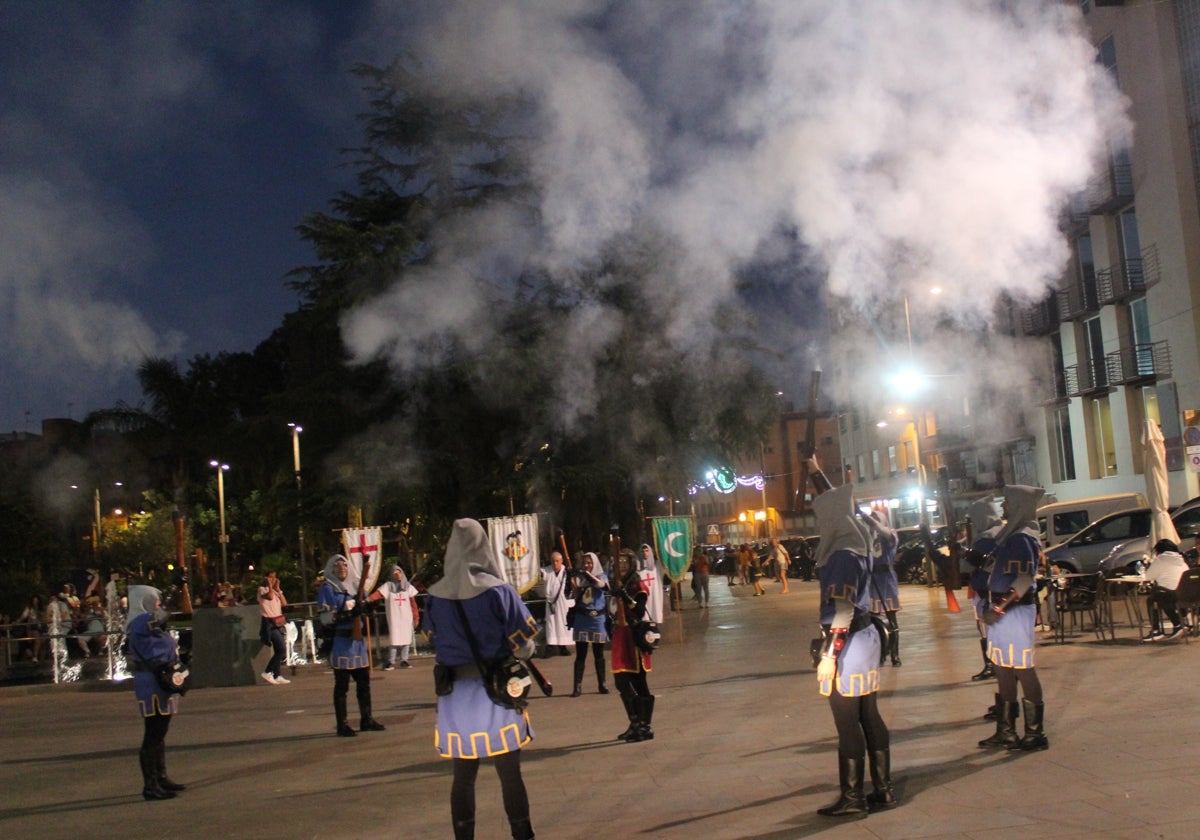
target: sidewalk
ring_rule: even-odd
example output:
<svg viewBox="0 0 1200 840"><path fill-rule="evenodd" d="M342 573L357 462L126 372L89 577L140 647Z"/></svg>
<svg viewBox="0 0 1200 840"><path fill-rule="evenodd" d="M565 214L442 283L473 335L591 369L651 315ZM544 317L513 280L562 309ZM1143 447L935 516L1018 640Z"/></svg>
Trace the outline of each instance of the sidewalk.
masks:
<svg viewBox="0 0 1200 840"><path fill-rule="evenodd" d="M786 597L770 582L766 598L713 579L713 607L668 618L650 683L658 698L653 741L627 745L614 739L627 726L618 695L598 696L590 664L583 697L570 699L571 657L538 661L555 685L554 697L535 697L529 707L537 737L522 756L538 838L967 838L1194 838L1200 805L1192 795L1200 745L1192 718L1200 644L1138 644L1136 629L1117 627L1117 643L1100 644L1090 633L1069 637L1066 645L1043 644L1038 651L1051 749L1026 756L979 750L975 744L994 730L982 717L995 685L968 680L981 666L976 630L961 590L962 614L947 613L942 590L902 586L902 668L884 668L880 707L892 733L893 773L902 807L848 822L818 817L814 811L836 798L836 741L827 701L819 696L807 650L815 631L816 583L793 582ZM190 789L171 802L143 802L136 753L142 730L129 689L97 683L0 689L4 733L0 778L0 831L13 838L263 838L449 837L450 764L433 751L434 703L430 658L412 668L373 675L374 713L389 729L345 740L333 736L332 678L323 665L299 669L291 685L208 688L188 694L167 738L170 774ZM508 837L496 775L485 765L478 780L477 838Z"/></svg>

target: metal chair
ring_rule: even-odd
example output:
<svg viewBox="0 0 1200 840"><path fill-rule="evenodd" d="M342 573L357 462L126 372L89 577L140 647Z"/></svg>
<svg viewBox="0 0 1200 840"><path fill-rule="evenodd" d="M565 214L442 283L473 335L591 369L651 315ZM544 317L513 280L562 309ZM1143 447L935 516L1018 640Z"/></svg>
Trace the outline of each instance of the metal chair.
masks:
<svg viewBox="0 0 1200 840"><path fill-rule="evenodd" d="M1189 638L1197 629L1197 621L1200 616L1200 568L1192 568L1184 572L1175 591L1176 607L1180 614L1182 620L1188 625L1189 629L1184 635L1185 642L1189 642Z"/></svg>
<svg viewBox="0 0 1200 840"><path fill-rule="evenodd" d="M1073 627L1078 619L1080 628L1083 629L1082 619L1076 616L1091 616L1093 633L1102 641L1105 639L1103 622L1100 615L1101 595L1100 588L1103 584L1101 572L1091 575L1070 578L1056 591L1056 610L1058 617L1056 636L1058 643L1065 643L1067 621L1069 616Z"/></svg>

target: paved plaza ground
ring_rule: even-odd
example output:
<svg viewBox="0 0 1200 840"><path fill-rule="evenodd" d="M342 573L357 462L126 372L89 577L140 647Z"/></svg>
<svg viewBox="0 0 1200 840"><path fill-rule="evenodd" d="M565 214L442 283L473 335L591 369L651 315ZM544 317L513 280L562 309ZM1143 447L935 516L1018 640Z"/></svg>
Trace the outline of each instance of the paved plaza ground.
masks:
<svg viewBox="0 0 1200 840"><path fill-rule="evenodd" d="M700 611L692 604L668 620L650 681L657 698L654 741L627 745L614 739L626 726L619 697L598 695L590 666L583 697L570 699L571 658L540 660L556 691L529 704L536 737L522 758L538 838L995 838L1200 838L1200 797L1194 797L1200 744L1191 708L1196 696L1200 641L1139 645L1137 628L1118 627L1116 642L1100 643L1089 632L1068 637L1066 645L1051 644L1048 634L1038 652L1051 749L1029 755L979 750L975 744L994 730L980 716L991 702L994 684L969 681L982 663L971 613L948 613L941 590L902 586L902 668L884 668L880 706L892 733L893 772L902 805L895 810L847 822L818 817L814 811L837 797L834 729L826 700L818 695L807 648L816 630L816 583L795 582L786 597L770 582L766 598L714 578L712 608ZM450 763L435 755L432 661L422 657L412 669L373 674L375 713L388 731L335 738L331 704L332 676L322 664L297 668L291 685L197 689L186 696L167 739L170 774L190 788L170 802L143 802L137 759L141 730L130 689L100 682L0 689L0 836L7 838L300 838L449 837ZM494 771L485 761L478 782L477 838L509 837Z"/></svg>

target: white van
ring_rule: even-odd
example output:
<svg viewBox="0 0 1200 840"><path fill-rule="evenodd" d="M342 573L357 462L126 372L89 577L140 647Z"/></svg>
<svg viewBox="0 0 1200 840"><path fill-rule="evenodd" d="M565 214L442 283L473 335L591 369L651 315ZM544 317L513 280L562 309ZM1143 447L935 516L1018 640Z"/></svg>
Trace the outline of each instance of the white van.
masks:
<svg viewBox="0 0 1200 840"><path fill-rule="evenodd" d="M1060 544L1102 516L1129 509L1147 507L1148 502L1142 493L1130 492L1065 501L1058 501L1041 506L1036 512L1044 546L1048 548Z"/></svg>

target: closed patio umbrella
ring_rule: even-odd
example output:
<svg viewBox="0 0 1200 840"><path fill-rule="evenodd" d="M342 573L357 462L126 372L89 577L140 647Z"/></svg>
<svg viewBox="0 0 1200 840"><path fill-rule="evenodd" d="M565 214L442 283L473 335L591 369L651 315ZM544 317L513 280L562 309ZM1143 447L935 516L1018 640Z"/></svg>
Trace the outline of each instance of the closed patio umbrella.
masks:
<svg viewBox="0 0 1200 840"><path fill-rule="evenodd" d="M1151 521L1151 547L1162 539L1168 539L1178 544L1180 539L1169 513L1169 487L1163 435L1157 422L1147 419L1144 423L1142 441L1144 452L1144 471L1147 488L1147 498L1152 512Z"/></svg>

